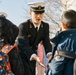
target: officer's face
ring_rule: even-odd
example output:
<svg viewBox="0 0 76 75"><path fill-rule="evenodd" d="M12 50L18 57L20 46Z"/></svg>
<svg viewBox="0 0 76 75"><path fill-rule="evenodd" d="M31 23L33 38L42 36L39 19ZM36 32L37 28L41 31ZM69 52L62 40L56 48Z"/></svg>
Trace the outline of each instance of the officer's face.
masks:
<svg viewBox="0 0 76 75"><path fill-rule="evenodd" d="M44 13L36 13L32 11L31 10L30 14L32 18L32 21L37 25L39 25L41 22L44 16Z"/></svg>

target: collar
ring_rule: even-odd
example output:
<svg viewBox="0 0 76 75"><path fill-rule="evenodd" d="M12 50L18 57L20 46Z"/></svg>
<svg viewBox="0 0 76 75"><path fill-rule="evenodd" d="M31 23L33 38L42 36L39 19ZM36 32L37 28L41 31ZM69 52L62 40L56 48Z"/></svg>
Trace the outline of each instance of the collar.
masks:
<svg viewBox="0 0 76 75"><path fill-rule="evenodd" d="M69 36L75 36L76 34L76 28L72 29L70 29L63 31L59 32L56 36L50 39L50 41L54 43L58 41L62 38L66 36L68 37Z"/></svg>
<svg viewBox="0 0 76 75"><path fill-rule="evenodd" d="M36 29L37 26L39 31L40 26L40 25L41 24L37 25L33 23L33 24Z"/></svg>

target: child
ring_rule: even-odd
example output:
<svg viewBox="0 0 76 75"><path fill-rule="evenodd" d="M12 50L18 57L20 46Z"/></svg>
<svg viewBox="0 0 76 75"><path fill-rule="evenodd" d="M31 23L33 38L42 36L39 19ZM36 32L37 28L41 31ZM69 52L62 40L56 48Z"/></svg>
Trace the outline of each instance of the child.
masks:
<svg viewBox="0 0 76 75"><path fill-rule="evenodd" d="M5 49L7 48L10 49L9 47L12 47L13 46L13 48L9 51L8 56L9 57L9 62L10 62L11 70L14 75L24 75L24 68L23 68L23 65L20 57L18 53L18 51L17 48L13 46L14 42L15 42L15 40L18 34L19 30L17 26L13 24L11 21L8 20L8 19L7 20L4 14L1 13L0 15L0 50L2 50L4 47L7 47ZM6 74L0 74L0 75L6 75ZM0 69L1 69L1 64L0 64ZM7 75L9 75L8 73ZM0 51L1 52L1 51ZM1 59L0 60L1 60ZM1 71L0 72L1 72Z"/></svg>
<svg viewBox="0 0 76 75"><path fill-rule="evenodd" d="M51 62L50 63L50 69L48 73L48 75L73 75L73 67L74 61L76 57L76 53L75 55L76 51L76 11L72 10L68 10L64 12L62 16L62 31L58 34L52 39L50 40L54 43L53 54L53 58Z"/></svg>

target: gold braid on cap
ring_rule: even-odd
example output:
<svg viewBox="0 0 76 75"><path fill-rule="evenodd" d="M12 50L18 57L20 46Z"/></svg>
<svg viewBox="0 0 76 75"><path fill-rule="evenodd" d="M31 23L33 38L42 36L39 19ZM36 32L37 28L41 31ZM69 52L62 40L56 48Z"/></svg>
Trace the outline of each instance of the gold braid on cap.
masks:
<svg viewBox="0 0 76 75"><path fill-rule="evenodd" d="M44 7L43 7L39 5L38 7L32 7L30 8L34 11L44 11Z"/></svg>

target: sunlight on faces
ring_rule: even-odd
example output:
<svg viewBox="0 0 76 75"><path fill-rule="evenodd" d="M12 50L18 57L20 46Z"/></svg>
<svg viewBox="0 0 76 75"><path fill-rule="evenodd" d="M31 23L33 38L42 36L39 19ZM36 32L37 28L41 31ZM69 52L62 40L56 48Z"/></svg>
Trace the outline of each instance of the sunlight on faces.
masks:
<svg viewBox="0 0 76 75"><path fill-rule="evenodd" d="M39 13L41 14L37 13L39 14L34 13L36 12L30 11L31 19L32 17L32 22L36 24L37 25L39 25L41 22L44 16L44 13Z"/></svg>

